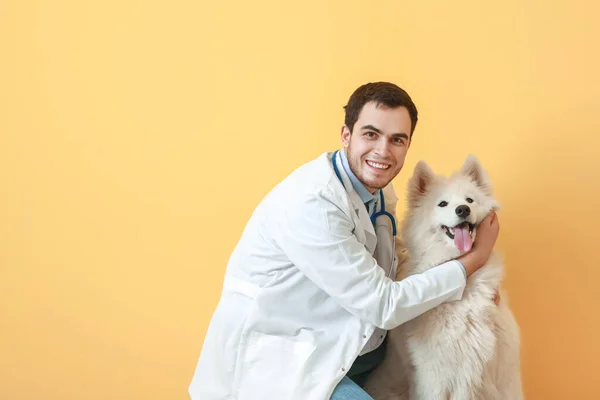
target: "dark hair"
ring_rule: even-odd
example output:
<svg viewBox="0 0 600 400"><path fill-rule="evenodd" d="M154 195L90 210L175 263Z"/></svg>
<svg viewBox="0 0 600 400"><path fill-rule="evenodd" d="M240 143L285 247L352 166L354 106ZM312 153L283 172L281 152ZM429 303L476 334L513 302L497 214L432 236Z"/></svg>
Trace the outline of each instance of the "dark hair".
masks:
<svg viewBox="0 0 600 400"><path fill-rule="evenodd" d="M387 108L405 107L408 111L411 119L411 130L410 134L411 138L415 129L418 118L418 110L407 92L396 85L388 82L372 82L361 86L352 94L346 106L344 106L345 114L345 124L351 133L362 109L366 103L375 102L377 106L383 105Z"/></svg>

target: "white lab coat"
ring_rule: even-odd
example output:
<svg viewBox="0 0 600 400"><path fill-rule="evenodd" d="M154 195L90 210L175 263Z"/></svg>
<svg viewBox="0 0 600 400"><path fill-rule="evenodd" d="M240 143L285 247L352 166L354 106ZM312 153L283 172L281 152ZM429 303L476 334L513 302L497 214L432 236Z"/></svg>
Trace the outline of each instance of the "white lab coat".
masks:
<svg viewBox="0 0 600 400"><path fill-rule="evenodd" d="M465 285L464 271L458 262L452 261L399 282L393 282L397 264L389 218L380 216L376 222L376 234L365 207L352 186L338 157L337 162L345 187L339 181L332 168L331 153L325 153L296 170L272 190L256 208L228 262L222 294L209 326L189 391L192 400L327 400L357 356L378 347L387 331L444 302L461 298ZM394 214L397 198L391 185L383 191L387 210Z"/></svg>

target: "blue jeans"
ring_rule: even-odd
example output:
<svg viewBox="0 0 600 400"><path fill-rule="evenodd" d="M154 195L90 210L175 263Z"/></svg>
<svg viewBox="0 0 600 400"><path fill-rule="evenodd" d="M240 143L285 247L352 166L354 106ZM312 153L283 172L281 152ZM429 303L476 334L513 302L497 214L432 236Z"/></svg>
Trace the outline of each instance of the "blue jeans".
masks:
<svg viewBox="0 0 600 400"><path fill-rule="evenodd" d="M329 400L374 400L362 388L371 372L382 362L385 356L387 345L387 336L381 345L376 349L364 355L358 357L355 361L345 377L340 382L336 387Z"/></svg>
<svg viewBox="0 0 600 400"><path fill-rule="evenodd" d="M329 400L373 400L373 398L366 393L362 388L347 376L345 376L336 387Z"/></svg>

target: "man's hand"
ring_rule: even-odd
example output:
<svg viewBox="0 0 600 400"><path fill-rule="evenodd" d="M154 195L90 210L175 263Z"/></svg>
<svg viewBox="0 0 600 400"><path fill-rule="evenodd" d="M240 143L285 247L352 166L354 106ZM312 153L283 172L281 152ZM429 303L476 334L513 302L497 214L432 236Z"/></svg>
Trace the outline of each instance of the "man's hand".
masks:
<svg viewBox="0 0 600 400"><path fill-rule="evenodd" d="M496 242L499 232L499 224L497 216L495 212L492 210L480 224L477 229L477 235L471 251L456 259L461 262L465 268L467 277L483 266L487 261Z"/></svg>

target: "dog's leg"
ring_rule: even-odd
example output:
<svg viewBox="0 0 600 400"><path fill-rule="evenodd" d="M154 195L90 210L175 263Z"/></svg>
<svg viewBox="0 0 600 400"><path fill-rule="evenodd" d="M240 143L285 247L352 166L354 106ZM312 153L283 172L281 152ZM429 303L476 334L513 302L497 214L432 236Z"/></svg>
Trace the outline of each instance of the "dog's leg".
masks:
<svg viewBox="0 0 600 400"><path fill-rule="evenodd" d="M513 372L511 379L507 379L503 382L505 386L500 388L501 389L501 393L499 398L502 400L524 400L524 395L522 385L522 381L520 371L521 370L517 369Z"/></svg>
<svg viewBox="0 0 600 400"><path fill-rule="evenodd" d="M508 395L504 397L504 399L517 400L521 400L525 399L522 386L521 374L517 374L514 379L511 386L508 391Z"/></svg>
<svg viewBox="0 0 600 400"><path fill-rule="evenodd" d="M432 374L422 369L417 367L414 372L412 385L410 389L410 400L448 400L449 396L448 387L445 383L438 379L432 379Z"/></svg>
<svg viewBox="0 0 600 400"><path fill-rule="evenodd" d="M501 400L522 400L524 397L522 386L520 358L520 335L519 328L511 311L505 306L499 309L496 332L498 339L498 349L495 361L495 369L492 373L495 385L500 393Z"/></svg>
<svg viewBox="0 0 600 400"><path fill-rule="evenodd" d="M514 400L511 398L506 398L501 395L496 386L496 384L487 367L484 372L483 381L483 385L480 396L477 397L483 400Z"/></svg>
<svg viewBox="0 0 600 400"><path fill-rule="evenodd" d="M388 393L382 397L378 396L372 396L374 400L410 400L408 393L398 394L400 393Z"/></svg>
<svg viewBox="0 0 600 400"><path fill-rule="evenodd" d="M409 355L406 349L405 339L401 327L388 332L388 341L385 358L381 364L371 373L364 385L363 389L375 400L409 400L408 389L411 380L412 368Z"/></svg>

